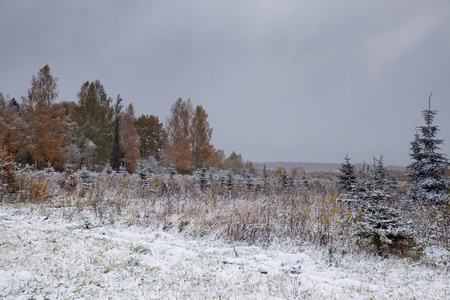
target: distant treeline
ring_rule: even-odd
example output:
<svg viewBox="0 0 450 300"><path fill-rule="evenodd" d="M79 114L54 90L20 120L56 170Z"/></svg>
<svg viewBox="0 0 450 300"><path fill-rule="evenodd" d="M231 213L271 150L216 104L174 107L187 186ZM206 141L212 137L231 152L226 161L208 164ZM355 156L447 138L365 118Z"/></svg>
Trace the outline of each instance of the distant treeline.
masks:
<svg viewBox="0 0 450 300"><path fill-rule="evenodd" d="M16 165L30 165L39 170L50 166L56 170L61 171L68 167L77 168L83 166L93 170L102 170L109 164L113 169L124 168L129 172L135 172L138 160L153 159L166 166L176 169L182 173L189 173L204 166L233 170L238 172L243 168L253 168L250 162L244 163L241 155L234 152L227 158L223 150L216 150L211 143L212 130L207 119L208 115L201 105L193 106L190 100L178 99L173 105L170 116L164 125L156 115L145 115L135 118L133 104L123 109L122 100L119 94L115 101L107 95L103 86L99 80L83 82L77 95L77 102L70 101L54 102L58 97L57 78L52 76L49 65L45 65L36 76L32 76L31 84L26 97L22 97L20 101L0 93L0 150L5 152L12 158Z"/></svg>

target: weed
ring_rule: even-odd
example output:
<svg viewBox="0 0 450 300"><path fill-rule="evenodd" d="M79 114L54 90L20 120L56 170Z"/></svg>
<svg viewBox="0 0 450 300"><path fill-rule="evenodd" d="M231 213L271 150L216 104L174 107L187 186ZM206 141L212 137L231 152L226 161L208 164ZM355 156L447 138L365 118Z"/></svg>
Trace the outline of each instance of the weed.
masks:
<svg viewBox="0 0 450 300"><path fill-rule="evenodd" d="M141 254L150 254L151 256L151 250L146 247L142 246L143 245L138 245L140 246L132 247L131 251L132 253Z"/></svg>

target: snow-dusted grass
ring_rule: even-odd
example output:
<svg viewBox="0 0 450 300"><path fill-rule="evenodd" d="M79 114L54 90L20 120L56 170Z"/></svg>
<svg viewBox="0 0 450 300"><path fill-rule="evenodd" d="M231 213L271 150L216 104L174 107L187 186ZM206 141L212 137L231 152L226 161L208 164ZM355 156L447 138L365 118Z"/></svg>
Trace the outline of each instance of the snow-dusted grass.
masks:
<svg viewBox="0 0 450 300"><path fill-rule="evenodd" d="M167 231L139 226L129 226L126 217L116 219L114 225L96 216L90 207L82 208L76 205L24 204L4 204L0 204L0 298L7 299L339 299L450 299L449 252L441 247L430 247L425 249L423 258L417 261L406 259L385 258L361 253L330 253L324 248L316 248L312 246L292 247L274 243L265 248L236 243L230 244L222 240L214 240L210 237L191 239L174 229Z"/></svg>

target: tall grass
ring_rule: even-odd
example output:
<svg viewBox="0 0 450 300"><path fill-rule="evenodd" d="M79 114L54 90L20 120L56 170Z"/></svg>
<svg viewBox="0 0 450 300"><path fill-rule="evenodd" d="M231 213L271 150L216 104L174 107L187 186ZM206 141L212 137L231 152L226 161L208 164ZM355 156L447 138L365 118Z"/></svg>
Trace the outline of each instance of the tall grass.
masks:
<svg viewBox="0 0 450 300"><path fill-rule="evenodd" d="M288 182L275 172L266 178L255 176L249 181L248 177L235 176L231 185L222 179L229 175L216 172L209 175L212 180L207 187L200 183L196 176L159 174L152 174L144 182L138 175L122 174L91 173L90 177L69 171L63 173L36 171L21 171L16 173L19 188L12 201L74 207L78 211L87 209L94 211L98 219L106 223L124 222L128 225L135 225L180 232L188 236L218 238L235 243L252 244L267 246L273 243L285 243L298 246L306 244L329 248L330 255L360 250L367 245L354 238L354 221L352 208L348 204L337 201L340 194L336 176L332 174L308 174L305 178L298 175L294 176ZM398 194L389 200L389 204L400 211L404 220L413 222L417 243L424 246L435 245L449 248L450 224L450 203L443 206L427 206L402 200L401 189Z"/></svg>

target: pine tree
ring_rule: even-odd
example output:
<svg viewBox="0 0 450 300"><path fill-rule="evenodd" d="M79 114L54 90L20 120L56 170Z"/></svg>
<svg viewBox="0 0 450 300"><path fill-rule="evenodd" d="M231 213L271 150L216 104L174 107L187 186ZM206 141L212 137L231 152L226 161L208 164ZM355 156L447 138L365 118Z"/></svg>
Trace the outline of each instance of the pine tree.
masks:
<svg viewBox="0 0 450 300"><path fill-rule="evenodd" d="M138 168L139 182L144 183L144 184L148 182L148 178L147 169L144 165L140 164Z"/></svg>
<svg viewBox="0 0 450 300"><path fill-rule="evenodd" d="M13 98L9 100L8 103L8 107L14 108L16 109L20 109L20 105L15 98Z"/></svg>
<svg viewBox="0 0 450 300"><path fill-rule="evenodd" d="M226 188L231 189L234 187L234 175L233 171L229 170L231 171L228 171L226 178L224 179L224 183Z"/></svg>
<svg viewBox="0 0 450 300"><path fill-rule="evenodd" d="M158 117L153 115L142 115L136 120L135 124L136 130L141 144L140 149L140 157L144 159L153 156L158 162L161 158L161 154L163 146L165 134L164 128L163 124L159 121Z"/></svg>
<svg viewBox="0 0 450 300"><path fill-rule="evenodd" d="M415 134L413 142L411 142L411 148L412 153L410 155L413 161L408 167L411 171L409 175L411 187L408 191L408 195L413 199L420 199L431 202L438 203L442 203L447 196L449 182L445 177L445 172L448 168L449 164L444 154L436 152L442 148L438 147L443 144L444 140L435 138L439 131L438 126L433 125L434 117L438 112L435 110L431 110L431 94L429 100L429 109L422 111L426 126L418 126L418 133Z"/></svg>
<svg viewBox="0 0 450 300"><path fill-rule="evenodd" d="M262 173L263 179L265 182L268 178L269 177L266 165L264 162Z"/></svg>
<svg viewBox="0 0 450 300"><path fill-rule="evenodd" d="M403 246L409 246L413 244L413 232L407 223L402 220L398 211L388 206L386 200L390 199L395 186L392 182L384 165L382 156L378 159L374 158L373 170L369 173L358 178L352 187L352 191L346 195L348 199L339 199L341 201L353 204L355 214L352 219L357 221L357 226L355 236L370 239L370 242L380 250L386 246L392 250L402 250Z"/></svg>
<svg viewBox="0 0 450 300"><path fill-rule="evenodd" d="M243 179L243 181L246 186L247 191L249 191L253 185L253 181L250 173L248 169L245 168L241 170L241 175Z"/></svg>
<svg viewBox="0 0 450 300"><path fill-rule="evenodd" d="M362 221L358 223L357 231L355 235L359 237L371 239L371 243L375 245L379 251L382 249L383 245L388 246L391 248L401 248L396 250L402 250L403 246L401 245L402 241L406 246L413 244L413 236L414 234L409 225L402 220L398 211L390 207L369 203L364 206L365 209Z"/></svg>
<svg viewBox="0 0 450 300"><path fill-rule="evenodd" d="M205 165L203 165L203 166L199 172L197 172L198 179L200 186L201 190L203 191L211 184L210 179L207 175L206 173L207 169Z"/></svg>
<svg viewBox="0 0 450 300"><path fill-rule="evenodd" d="M78 94L78 104L75 110L74 117L77 124L77 144L81 152L81 164L86 165L92 168L103 166L109 162L114 141L114 109L112 106L112 99L108 97L101 82L97 80L94 82L86 82L82 85Z"/></svg>
<svg viewBox="0 0 450 300"><path fill-rule="evenodd" d="M121 148L120 120L121 116L121 112L123 107L122 102L123 99L118 94L117 98L116 103L114 107L115 124L114 131L114 141L112 151L111 153L110 164L113 170L117 170L121 167L122 161L125 155L124 154Z"/></svg>
<svg viewBox="0 0 450 300"><path fill-rule="evenodd" d="M347 154L345 158L344 157L345 162L343 163L342 164L340 169L338 170L342 173L338 176L339 180L339 187L345 191L351 191L353 187L356 183L356 177L354 169L354 166L350 163L350 159Z"/></svg>
<svg viewBox="0 0 450 300"><path fill-rule="evenodd" d="M78 172L79 181L81 189L80 192L80 197L84 197L85 196L87 191L93 189L95 182L93 176L93 174L84 167Z"/></svg>

